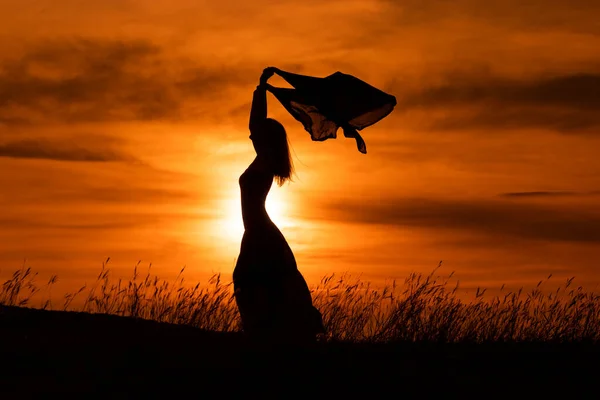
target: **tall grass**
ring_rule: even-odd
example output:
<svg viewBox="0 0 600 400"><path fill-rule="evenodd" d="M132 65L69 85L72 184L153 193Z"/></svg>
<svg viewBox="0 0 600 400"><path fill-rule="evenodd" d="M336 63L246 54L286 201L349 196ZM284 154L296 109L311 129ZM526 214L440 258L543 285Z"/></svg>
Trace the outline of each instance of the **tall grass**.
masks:
<svg viewBox="0 0 600 400"><path fill-rule="evenodd" d="M347 275L337 276L332 274L323 278L313 290L313 302L322 313L329 340L382 342L405 341L450 342L478 342L531 341L558 342L585 341L598 342L600 338L600 295L573 287L573 277L552 292L544 294L541 289L542 281L533 290L510 292L488 299L484 297L485 290L478 289L471 301L460 300L457 295L458 285L450 285L451 274L445 277L436 276L439 266L430 275L412 273L401 286L394 282L383 288L374 288L368 283ZM106 260L94 285L65 295L60 309L93 313L105 313L193 326L204 329L229 332L242 330L230 283L222 282L220 275L214 275L206 285L184 286L183 268L173 284L152 275L149 268L144 277L139 276L137 265L130 281L112 280ZM30 306L32 297L41 290L36 284L37 274L24 267L12 275L0 288L0 305ZM39 306L46 309L55 307L49 295ZM83 297L83 306L73 307L73 299ZM57 277L53 275L46 285L49 292Z"/></svg>

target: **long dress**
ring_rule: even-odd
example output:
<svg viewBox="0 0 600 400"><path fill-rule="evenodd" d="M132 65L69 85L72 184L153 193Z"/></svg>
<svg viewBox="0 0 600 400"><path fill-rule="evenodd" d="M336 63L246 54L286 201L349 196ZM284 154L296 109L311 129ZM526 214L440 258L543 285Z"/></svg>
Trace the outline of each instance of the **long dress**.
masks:
<svg viewBox="0 0 600 400"><path fill-rule="evenodd" d="M293 252L280 231L268 216L265 207L265 202L273 181L273 176L266 172L250 167L239 178L241 192L242 214L245 230L242 240L239 255L233 274L235 297L241 317L244 331L248 336L260 340L287 342L310 342L315 340L317 333L324 331L320 312L313 306L310 292L306 282L298 270Z"/></svg>

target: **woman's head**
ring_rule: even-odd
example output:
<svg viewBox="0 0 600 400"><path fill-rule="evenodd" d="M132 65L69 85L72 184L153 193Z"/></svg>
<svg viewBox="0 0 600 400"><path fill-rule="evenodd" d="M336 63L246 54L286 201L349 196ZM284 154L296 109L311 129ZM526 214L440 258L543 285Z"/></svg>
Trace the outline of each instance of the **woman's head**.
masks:
<svg viewBox="0 0 600 400"><path fill-rule="evenodd" d="M290 154L286 131L282 124L272 118L267 118L259 128L252 132L250 138L257 154L265 159L271 167L277 183L280 187L286 181L290 179L293 172L293 165Z"/></svg>

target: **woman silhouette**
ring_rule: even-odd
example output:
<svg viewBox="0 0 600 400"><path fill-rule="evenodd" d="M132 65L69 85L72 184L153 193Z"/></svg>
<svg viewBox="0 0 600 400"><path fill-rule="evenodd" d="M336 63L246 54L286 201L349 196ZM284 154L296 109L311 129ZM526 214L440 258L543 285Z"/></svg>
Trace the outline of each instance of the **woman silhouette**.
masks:
<svg viewBox="0 0 600 400"><path fill-rule="evenodd" d="M244 333L253 341L269 343L309 343L315 341L317 333L324 332L321 315L313 306L310 292L304 279L298 270L293 253L281 232L271 220L265 209L266 198L275 179L280 186L292 177L293 169L285 128L277 121L267 117L266 90L269 86L266 81L278 70L271 67L264 69L259 85L254 92L249 125L251 139L257 156L239 178L241 193L242 216L245 230L243 236L239 255L233 274L233 278L236 302L241 316Z"/></svg>

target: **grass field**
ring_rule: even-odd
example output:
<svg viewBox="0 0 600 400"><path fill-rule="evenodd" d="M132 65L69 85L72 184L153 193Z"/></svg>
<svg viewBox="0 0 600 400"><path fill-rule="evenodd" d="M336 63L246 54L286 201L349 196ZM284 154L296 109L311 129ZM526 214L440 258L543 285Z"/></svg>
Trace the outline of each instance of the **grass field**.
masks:
<svg viewBox="0 0 600 400"><path fill-rule="evenodd" d="M230 286L215 275L207 285L186 286L181 275L175 283L168 283L148 274L140 276L136 268L130 281L113 281L106 263L94 285L56 299L39 296L56 278L38 285L36 274L26 267L17 271L0 288L0 351L3 367L9 367L0 379L2 390L25 398L30 394L69 390L83 392L110 391L112 398L130 398L132 393L195 390L209 391L245 387L241 382L247 380L260 392L274 387L261 383L275 379L293 386L302 383L297 390L333 390L341 397L343 393L356 394L360 387L372 393L387 388L395 390L404 385L403 393L422 380L429 383L417 391L440 389L450 392L482 386L496 392L526 384L535 385L538 394L569 382L571 395L595 380L599 373L600 297L573 286L572 278L553 291L542 291L540 287L528 292L519 291L488 299L479 290L471 302L458 299L456 286L449 286L449 277L437 277L438 269L427 276L412 274L403 284L377 288L348 276L327 276L313 290L314 303L323 314L327 332L313 348L256 349L244 341ZM40 303L37 308L30 302L37 296ZM80 300L81 307L73 307L75 298Z"/></svg>
<svg viewBox="0 0 600 400"><path fill-rule="evenodd" d="M395 341L461 343L520 341L566 342L582 341L595 343L600 340L600 294L583 291L582 287L574 287L572 277L552 291L540 289L541 280L536 288L528 292L520 290L489 298L484 297L485 289L478 289L471 302L457 298L457 286L448 285L452 274L445 277L437 275L439 267L429 275L411 274L402 285L393 284L382 288L373 288L369 283L347 276L326 275L312 291L314 304L322 312L327 332L326 340L358 342L391 342ZM51 298L43 298L37 308L117 315L192 326L197 328L222 332L236 332L242 330L230 284L222 281L219 275L213 276L206 285L184 286L183 269L174 283L163 281L149 273L140 277L137 265L129 282L111 280L107 260L103 265L95 284L62 296L59 301ZM5 281L0 289L0 305L13 306L33 306L31 299L41 290L31 269L23 268L14 272L11 278ZM54 275L45 285L47 290L58 278ZM76 297L84 304L78 308L71 305Z"/></svg>

